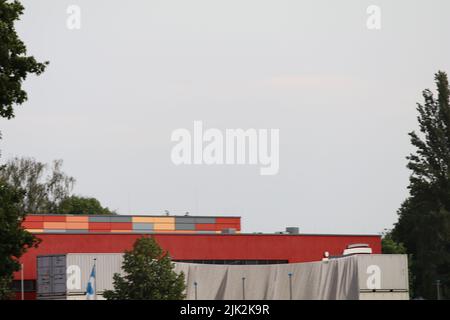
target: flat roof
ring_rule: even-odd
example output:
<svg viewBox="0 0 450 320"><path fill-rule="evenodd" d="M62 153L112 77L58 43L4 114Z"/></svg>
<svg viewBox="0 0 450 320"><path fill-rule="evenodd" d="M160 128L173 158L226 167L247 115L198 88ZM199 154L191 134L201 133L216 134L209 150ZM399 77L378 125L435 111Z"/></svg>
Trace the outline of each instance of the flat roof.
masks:
<svg viewBox="0 0 450 320"><path fill-rule="evenodd" d="M162 214L160 215L143 215L139 214L133 215L111 214L59 214L55 213L51 214L41 214L31 213L24 216L73 216L104 217L119 217L117 216L124 217L190 217L197 218L195 217L202 218L241 218L241 216L236 216L220 215L216 216L212 215L171 215L173 214L167 215Z"/></svg>
<svg viewBox="0 0 450 320"><path fill-rule="evenodd" d="M63 235L129 235L174 235L183 236L187 235L192 236L250 236L291 236L289 237L298 236L317 236L340 237L382 237L378 234L321 234L305 233L293 234L285 233L281 234L277 233L244 233L240 232L236 233L216 233L212 232L198 233L194 233L172 232L167 232L142 233L138 232L91 232L87 233L79 232L38 232L36 233L30 232L36 235L42 234Z"/></svg>

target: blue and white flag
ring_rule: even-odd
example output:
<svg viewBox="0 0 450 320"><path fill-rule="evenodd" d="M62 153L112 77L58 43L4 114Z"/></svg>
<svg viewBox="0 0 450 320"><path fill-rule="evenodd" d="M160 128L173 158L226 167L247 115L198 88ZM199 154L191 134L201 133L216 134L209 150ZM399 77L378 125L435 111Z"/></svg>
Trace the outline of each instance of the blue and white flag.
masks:
<svg viewBox="0 0 450 320"><path fill-rule="evenodd" d="M96 281L95 260L93 265L89 280L87 285L86 294L86 299L89 300L96 300Z"/></svg>

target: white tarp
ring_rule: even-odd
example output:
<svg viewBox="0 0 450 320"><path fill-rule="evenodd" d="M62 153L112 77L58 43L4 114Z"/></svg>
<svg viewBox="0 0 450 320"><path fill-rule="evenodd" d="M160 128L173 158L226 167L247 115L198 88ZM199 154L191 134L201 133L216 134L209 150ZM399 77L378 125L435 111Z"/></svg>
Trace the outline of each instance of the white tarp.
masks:
<svg viewBox="0 0 450 320"><path fill-rule="evenodd" d="M239 300L244 299L291 299L323 299L408 299L408 263L406 255L394 255L372 254L370 255L359 255L334 259L327 262L316 262L270 265L212 265L175 262L175 271L186 273L187 299L196 299L234 299ZM96 283L97 293L99 298L105 289L113 289L112 281L114 273L123 273L121 269L123 254L119 253L115 254L92 253L88 254L71 254L40 256L37 260L37 279L38 295L40 299L60 298L65 295L72 298L79 296L84 297L94 258L96 259Z"/></svg>
<svg viewBox="0 0 450 320"><path fill-rule="evenodd" d="M192 300L196 299L207 300L255 300L299 299L312 300L359 299L358 261L356 256L322 262L298 263L271 265L216 265L181 263L175 263L175 270L179 272L184 271L187 285L187 299Z"/></svg>

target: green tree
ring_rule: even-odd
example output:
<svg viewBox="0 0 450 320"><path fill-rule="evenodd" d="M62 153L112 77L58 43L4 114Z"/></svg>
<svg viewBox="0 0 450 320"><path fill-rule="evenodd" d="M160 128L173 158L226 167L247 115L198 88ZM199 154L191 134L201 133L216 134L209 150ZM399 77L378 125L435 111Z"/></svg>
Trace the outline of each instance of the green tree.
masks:
<svg viewBox="0 0 450 320"><path fill-rule="evenodd" d="M403 243L398 243L393 239L392 235L392 231L386 230L382 235L382 242L381 240L382 248L382 253L385 254L407 254L407 251Z"/></svg>
<svg viewBox="0 0 450 320"><path fill-rule="evenodd" d="M11 286L13 278L13 272L21 270L18 260L28 248L37 247L39 240L34 236L22 228L21 224L25 216L24 212L19 208L22 202L23 192L12 187L0 178L0 299L7 299L11 297Z"/></svg>
<svg viewBox="0 0 450 320"><path fill-rule="evenodd" d="M65 214L81 214L100 215L104 214L107 215L116 214L115 212L110 210L106 207L102 207L101 203L97 199L88 197L75 196L73 195L62 200L59 205L58 209L58 213Z"/></svg>
<svg viewBox="0 0 450 320"><path fill-rule="evenodd" d="M0 117L9 119L14 117L14 105L19 105L23 103L27 100L27 93L23 90L22 85L28 74L34 74L38 75L43 73L48 62L40 63L32 56L27 56L27 50L25 45L17 35L14 24L20 17L23 14L24 8L18 0L12 1L0 0Z"/></svg>
<svg viewBox="0 0 450 320"><path fill-rule="evenodd" d="M14 106L24 103L27 99L27 93L23 90L22 85L28 74L42 74L48 62L40 63L32 56L27 56L27 50L25 45L17 35L14 24L23 12L24 8L19 1L12 1L0 0L0 118L11 119L14 115ZM20 267L17 259L30 247L36 247L39 241L31 234L22 228L21 223L26 215L23 210L24 196L24 191L9 184L4 178L0 175L0 299L9 298L11 294L10 289L14 271L18 271Z"/></svg>
<svg viewBox="0 0 450 320"><path fill-rule="evenodd" d="M436 281L440 280L442 284L441 290L444 297L450 298L450 137L450 111L449 100L450 92L447 74L439 71L435 76L438 95L436 100L429 89L423 91L424 103L417 106L420 135L415 132L410 133L411 142L417 151L408 156L408 168L412 171L408 188L410 195L403 203L398 211L399 219L392 233L393 240L403 244L412 256L413 285L416 296L432 299L436 297Z"/></svg>
<svg viewBox="0 0 450 320"><path fill-rule="evenodd" d="M113 282L115 290L105 291L104 297L109 300L179 300L185 298L185 281L183 273L178 274L174 272L174 265L171 261L169 254L163 250L153 238L149 237L144 237L136 240L132 250L125 252L122 268L125 275L115 274Z"/></svg>
<svg viewBox="0 0 450 320"><path fill-rule="evenodd" d="M0 176L14 188L24 190L25 192L21 205L21 211L32 214L45 213L57 213L60 203L70 195L75 183L75 179L69 176L62 171L62 160L55 160L51 166L40 162L32 158L16 158L8 160L1 172L0 170Z"/></svg>
<svg viewBox="0 0 450 320"><path fill-rule="evenodd" d="M9 159L0 172L0 176L14 188L24 190L24 196L21 203L21 211L30 214L46 214L50 213L57 214L115 214L115 212L103 207L97 199L90 197L86 197L76 196L71 194L75 184L75 179L62 171L63 160L55 160L51 165L40 162L32 158L20 157Z"/></svg>

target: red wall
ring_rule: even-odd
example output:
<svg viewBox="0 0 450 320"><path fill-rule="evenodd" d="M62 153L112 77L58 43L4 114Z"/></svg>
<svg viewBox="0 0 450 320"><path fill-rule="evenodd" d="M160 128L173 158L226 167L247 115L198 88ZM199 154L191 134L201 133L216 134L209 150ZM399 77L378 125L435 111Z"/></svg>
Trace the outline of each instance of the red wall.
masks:
<svg viewBox="0 0 450 320"><path fill-rule="evenodd" d="M24 300L36 300L37 298L37 293L35 292L24 292ZM21 292L16 292L15 295L15 300L21 300L22 298Z"/></svg>
<svg viewBox="0 0 450 320"><path fill-rule="evenodd" d="M169 251L173 259L192 260L207 260L211 259L222 260L240 259L247 260L263 259L268 260L287 260L291 262L305 262L322 260L323 252L327 251L332 255L340 255L349 243L365 243L369 244L374 253L381 253L381 241L380 236L351 236L329 235L267 235L237 234L232 235L214 234L157 234L153 236L163 248ZM24 279L36 279L36 255L75 253L119 253L131 248L135 240L142 236L138 234L37 234L38 238L43 239L38 249L30 249L21 259L24 264ZM20 279L20 273L15 273L15 279Z"/></svg>

